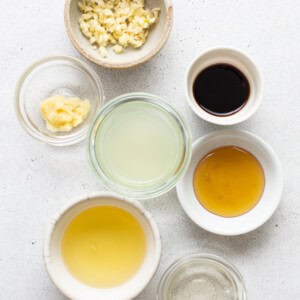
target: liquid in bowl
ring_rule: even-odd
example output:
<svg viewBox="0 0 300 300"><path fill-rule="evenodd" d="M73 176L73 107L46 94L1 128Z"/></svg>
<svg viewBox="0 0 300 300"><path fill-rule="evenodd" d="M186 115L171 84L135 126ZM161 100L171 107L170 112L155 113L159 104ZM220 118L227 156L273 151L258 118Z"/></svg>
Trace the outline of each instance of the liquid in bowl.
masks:
<svg viewBox="0 0 300 300"><path fill-rule="evenodd" d="M73 201L62 209L58 215L51 219L46 235L44 247L44 260L47 271L54 283L64 295L71 299L109 300L122 299L133 299L144 289L151 279L158 265L161 253L161 244L159 230L150 213L146 211L139 202L121 197L109 192L101 192L81 197ZM67 235L67 249L63 249L65 234ZM71 255L71 264L65 261L67 255ZM72 265L79 269L71 269ZM79 274L74 272L84 270ZM67 232L70 225L71 232ZM88 275L84 280L83 275ZM74 227L73 220L76 223ZM69 252L70 248L74 250Z"/></svg>
<svg viewBox="0 0 300 300"><path fill-rule="evenodd" d="M246 76L238 69L232 65L222 63L224 64L218 64L212 65L206 68L199 73L196 78L193 85L193 93L197 104L203 109L210 114L223 117L233 114L241 110L246 104L250 95L250 85Z"/></svg>
<svg viewBox="0 0 300 300"><path fill-rule="evenodd" d="M249 152L241 148L234 146L226 146L212 150L201 159L194 172L193 183L195 194L200 204L211 213L224 217L236 217L246 213L255 207L259 201L263 193L265 184L265 178L263 169L256 157Z"/></svg>
<svg viewBox="0 0 300 300"><path fill-rule="evenodd" d="M122 284L130 279L137 273L143 262L146 251L146 239L145 234L141 226L134 216L125 210L114 206L96 206L83 211L71 220L64 232L62 239L62 244L61 249L64 262L70 273L83 283L96 288L110 288Z"/></svg>
<svg viewBox="0 0 300 300"><path fill-rule="evenodd" d="M237 269L228 262L220 257L209 254L196 254L194 255L186 256L173 263L165 272L161 279L158 290L157 299L160 300L218 300L246 300L246 293L243 279Z"/></svg>
<svg viewBox="0 0 300 300"><path fill-rule="evenodd" d="M90 138L90 160L101 181L107 188L120 194L141 199L159 195L173 187L188 166L191 149L190 132L175 111L168 105L154 95L142 94L130 94L121 97L110 103L101 111L91 131Z"/></svg>

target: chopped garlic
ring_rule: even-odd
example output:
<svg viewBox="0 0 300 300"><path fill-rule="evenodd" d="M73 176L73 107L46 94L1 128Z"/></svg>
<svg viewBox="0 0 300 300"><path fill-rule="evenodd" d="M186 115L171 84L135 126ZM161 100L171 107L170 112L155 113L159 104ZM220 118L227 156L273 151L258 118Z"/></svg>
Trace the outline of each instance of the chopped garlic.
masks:
<svg viewBox="0 0 300 300"><path fill-rule="evenodd" d="M115 53L119 54L123 52L123 47L117 44L117 45L114 46L113 49Z"/></svg>
<svg viewBox="0 0 300 300"><path fill-rule="evenodd" d="M104 46L100 46L99 48L100 56L104 58L108 57L107 56L107 51L105 47Z"/></svg>
<svg viewBox="0 0 300 300"><path fill-rule="evenodd" d="M101 57L107 57L107 52L105 48L109 45L113 45L114 52L118 54L123 52L125 47L126 48L130 46L134 48L140 48L145 43L151 26L158 23L160 8L154 8L151 10L144 8L145 4L145 0L83 0L77 4L82 13L79 19L79 26L84 36L88 39L93 48L98 47Z"/></svg>

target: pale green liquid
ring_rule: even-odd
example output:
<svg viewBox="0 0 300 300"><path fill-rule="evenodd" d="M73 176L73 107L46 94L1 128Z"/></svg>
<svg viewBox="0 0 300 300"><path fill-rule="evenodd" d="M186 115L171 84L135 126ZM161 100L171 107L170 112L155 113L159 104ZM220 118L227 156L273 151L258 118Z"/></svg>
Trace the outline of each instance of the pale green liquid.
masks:
<svg viewBox="0 0 300 300"><path fill-rule="evenodd" d="M174 175L182 163L184 154L184 138L181 128L172 115L155 104L142 101L135 101L122 104L109 113L105 118L97 130L95 142L96 156L99 164L107 177L123 186L139 190L146 188L154 188L167 181L170 177Z"/></svg>

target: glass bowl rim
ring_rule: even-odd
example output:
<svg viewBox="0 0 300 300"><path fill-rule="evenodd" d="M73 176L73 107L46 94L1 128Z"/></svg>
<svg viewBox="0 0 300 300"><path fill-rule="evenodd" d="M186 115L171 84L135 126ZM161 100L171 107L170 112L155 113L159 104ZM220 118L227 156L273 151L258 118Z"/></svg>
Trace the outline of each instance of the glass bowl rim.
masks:
<svg viewBox="0 0 300 300"><path fill-rule="evenodd" d="M189 128L182 117L172 106L159 96L153 94L141 92L135 92L123 94L113 99L104 105L91 124L88 136L88 153L90 165L105 188L118 194L130 198L143 200L159 196L167 192L173 188L183 176L190 162L192 151L191 134ZM150 103L153 103L162 108L174 118L180 127L184 142L184 151L182 163L176 174L169 178L167 182L155 188L149 188L139 191L135 191L131 189L122 188L122 185L114 183L101 169L96 158L94 145L96 132L95 127L98 127L100 123L113 109L126 102L130 102L131 101L142 101Z"/></svg>
<svg viewBox="0 0 300 300"><path fill-rule="evenodd" d="M73 63L80 67L84 71L88 74L94 83L97 90L98 96L95 100L96 107L95 108L95 115L97 114L98 108L102 106L105 101L104 90L100 79L95 71L91 67L81 60L71 56L65 55L58 55L56 56L48 56L40 59L34 62L27 67L20 77L17 83L14 94L14 107L15 113L19 122L22 127L31 137L40 142L49 144L53 146L66 146L75 144L83 140L87 135L89 126L86 126L86 129L72 136L66 136L62 138L58 139L54 137L47 136L41 132L32 128L28 123L21 108L21 93L23 85L26 80L36 69L44 64L51 62L60 61L65 61Z"/></svg>
<svg viewBox="0 0 300 300"><path fill-rule="evenodd" d="M239 293L243 296L239 300L246 300L247 298L246 293L246 289L243 277L236 267L229 261L219 256L214 254L204 253L199 253L197 254L193 254L182 257L174 261L164 272L159 282L157 293L157 300L164 300L163 295L164 297L165 286L167 279L172 280L174 275L179 268L190 262L200 260L210 260L214 262L223 266L226 270L232 277Z"/></svg>

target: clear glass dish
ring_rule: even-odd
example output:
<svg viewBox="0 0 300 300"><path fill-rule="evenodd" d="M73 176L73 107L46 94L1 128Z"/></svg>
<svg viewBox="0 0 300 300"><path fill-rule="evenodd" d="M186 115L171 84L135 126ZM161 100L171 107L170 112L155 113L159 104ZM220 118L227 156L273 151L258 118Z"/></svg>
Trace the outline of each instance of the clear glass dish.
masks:
<svg viewBox="0 0 300 300"><path fill-rule="evenodd" d="M246 291L243 279L241 275L233 265L224 259L214 255L208 254L199 254L195 255L191 255L178 260L168 268L162 277L158 289L157 300L215 300L219 299L226 300L246 300Z"/></svg>
<svg viewBox="0 0 300 300"><path fill-rule="evenodd" d="M102 183L107 189L129 198L144 199L158 196L172 189L182 176L187 168L191 157L191 135L189 130L182 118L169 104L157 96L144 93L134 93L123 95L114 99L104 106L95 119L90 129L88 147L90 163Z"/></svg>
<svg viewBox="0 0 300 300"><path fill-rule="evenodd" d="M54 146L65 146L77 143L85 138L87 134L90 122L104 102L104 97L102 85L96 73L87 65L81 61L75 58L67 56L57 56L53 57L48 57L36 62L27 69L21 77L17 85L15 93L15 112L20 123L26 132L38 141L50 144ZM82 124L68 132L51 132L48 130L40 112L40 103L47 98L56 95L61 95L67 97L78 97L81 99L89 98L91 106L89 114Z"/></svg>

